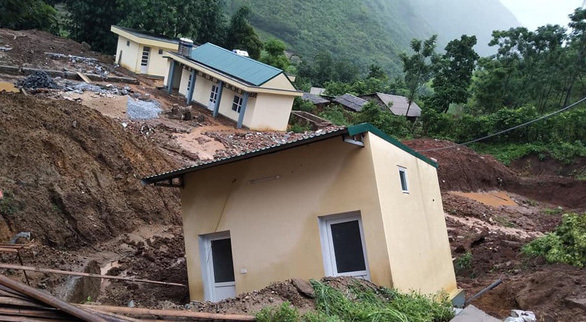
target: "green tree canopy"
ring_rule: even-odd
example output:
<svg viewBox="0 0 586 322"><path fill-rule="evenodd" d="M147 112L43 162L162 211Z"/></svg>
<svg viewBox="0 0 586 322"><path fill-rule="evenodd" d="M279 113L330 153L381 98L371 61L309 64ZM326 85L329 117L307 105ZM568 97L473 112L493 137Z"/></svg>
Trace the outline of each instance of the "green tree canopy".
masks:
<svg viewBox="0 0 586 322"><path fill-rule="evenodd" d="M52 32L57 32L57 26L56 11L52 6L41 0L2 0L2 4L0 6L0 27L18 30L25 29L37 29Z"/></svg>
<svg viewBox="0 0 586 322"><path fill-rule="evenodd" d="M245 6L241 6L238 10L232 17L230 23L227 33L225 48L232 50L233 49L239 49L246 50L253 59L259 59L263 48L263 44L254 30L248 19L251 11L249 7Z"/></svg>
<svg viewBox="0 0 586 322"><path fill-rule="evenodd" d="M91 45L93 50L111 53L115 51L116 47L116 36L110 32L110 26L118 23L122 16L122 11L118 0L106 0L99 2L88 0L66 0L65 3L69 16L68 21L65 27L69 32L69 37L79 42L85 41Z"/></svg>
<svg viewBox="0 0 586 322"><path fill-rule="evenodd" d="M260 61L283 70L286 70L289 65L289 61L285 54L285 45L282 41L272 38L271 38L265 42L263 47L265 51L261 57Z"/></svg>

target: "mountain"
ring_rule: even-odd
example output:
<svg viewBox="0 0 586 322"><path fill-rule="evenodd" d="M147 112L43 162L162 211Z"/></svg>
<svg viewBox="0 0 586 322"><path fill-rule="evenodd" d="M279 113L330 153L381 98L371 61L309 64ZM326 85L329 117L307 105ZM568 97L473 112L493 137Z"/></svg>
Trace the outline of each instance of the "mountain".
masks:
<svg viewBox="0 0 586 322"><path fill-rule="evenodd" d="M412 38L425 38L435 34L439 35L440 42L438 47L443 48L448 41L459 36L463 33L478 34L484 43L490 36L491 31L520 25L512 14L497 0L324 0L317 1L307 0L225 0L228 13L232 13L245 4L252 9L251 23L263 37L274 36L286 42L289 50L302 56L311 58L321 51L327 51L338 58L344 58L354 62L365 70L369 64L376 63L382 66L389 72L398 73L402 68L397 54L408 50Z"/></svg>

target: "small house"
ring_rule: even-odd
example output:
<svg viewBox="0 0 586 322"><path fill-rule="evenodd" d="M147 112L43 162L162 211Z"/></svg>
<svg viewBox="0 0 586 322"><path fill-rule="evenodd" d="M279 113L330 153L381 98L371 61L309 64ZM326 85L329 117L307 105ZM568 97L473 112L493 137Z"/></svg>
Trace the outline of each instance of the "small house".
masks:
<svg viewBox="0 0 586 322"><path fill-rule="evenodd" d="M215 301L265 287L271 283L292 278L318 279L324 276L351 276L367 279L377 284L405 291L414 290L429 294L444 291L455 301L460 301L463 295L456 285L435 162L417 153L367 123L350 127L318 131L306 138L145 178L141 182L161 186L178 187L180 191L190 296L192 300Z"/></svg>
<svg viewBox="0 0 586 322"><path fill-rule="evenodd" d="M163 78L167 71L167 60L164 56L165 51L177 52L179 44L178 40L151 34L120 26L112 25L110 30L118 36L118 40L116 52L116 63L134 73Z"/></svg>
<svg viewBox="0 0 586 322"><path fill-rule="evenodd" d="M407 97L382 93L377 93L373 94L363 95L359 97L369 101L373 101L380 106L387 109L395 115L400 116L404 116L408 113L407 117L411 119L415 119L421 115L421 108L413 101L409 107L409 102Z"/></svg>
<svg viewBox="0 0 586 322"><path fill-rule="evenodd" d="M297 90L282 70L243 56L210 43L207 43L194 49L184 49L181 45L178 53L171 53L166 54L168 72L165 76L164 83L170 93L175 90L186 98L187 104L195 104L210 110L214 117L221 115L235 122L238 128L245 127L256 130L286 131L295 96L300 97L303 93Z"/></svg>
<svg viewBox="0 0 586 322"><path fill-rule="evenodd" d="M334 102L339 104L343 107L351 111L355 112L359 112L362 110L363 106L367 104L369 102L368 101L359 97L349 94L343 94L343 95L335 97L333 101Z"/></svg>
<svg viewBox="0 0 586 322"><path fill-rule="evenodd" d="M319 108L323 108L331 102L329 100L321 96L309 93L304 92L302 98L303 101L309 102L313 104L315 106Z"/></svg>

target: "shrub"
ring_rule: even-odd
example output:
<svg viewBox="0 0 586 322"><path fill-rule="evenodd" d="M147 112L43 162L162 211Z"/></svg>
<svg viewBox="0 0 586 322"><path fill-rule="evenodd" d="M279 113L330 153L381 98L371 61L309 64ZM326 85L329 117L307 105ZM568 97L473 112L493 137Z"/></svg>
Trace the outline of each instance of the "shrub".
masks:
<svg viewBox="0 0 586 322"><path fill-rule="evenodd" d="M463 255L457 258L454 262L454 266L455 272L456 274L462 271L463 270L470 269L472 266L472 255L469 251Z"/></svg>
<svg viewBox="0 0 586 322"><path fill-rule="evenodd" d="M299 314L296 308L292 306L289 302L284 302L281 306L275 307L266 307L256 314L256 320L260 322L270 322L274 321L283 322L295 322L299 321Z"/></svg>
<svg viewBox="0 0 586 322"><path fill-rule="evenodd" d="M581 214L564 214L561 222L555 231L544 236L534 240L522 248L522 252L529 256L543 256L549 263L564 263L579 267L586 267L586 213Z"/></svg>

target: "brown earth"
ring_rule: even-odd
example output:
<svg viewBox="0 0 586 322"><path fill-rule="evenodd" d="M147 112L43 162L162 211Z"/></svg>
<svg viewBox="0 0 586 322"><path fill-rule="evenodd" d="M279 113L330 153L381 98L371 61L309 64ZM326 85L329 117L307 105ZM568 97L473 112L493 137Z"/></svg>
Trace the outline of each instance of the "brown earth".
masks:
<svg viewBox="0 0 586 322"><path fill-rule="evenodd" d="M0 228L0 238L7 241L14 232L30 231L33 238L55 247L74 248L108 239L134 229L139 225L156 223L175 224L180 223L178 191L156 188L144 189L138 179L147 175L178 166L174 161L152 147L147 142L126 132L121 125L82 105L67 101L43 100L18 94L0 94L0 186L5 195L2 201Z"/></svg>

